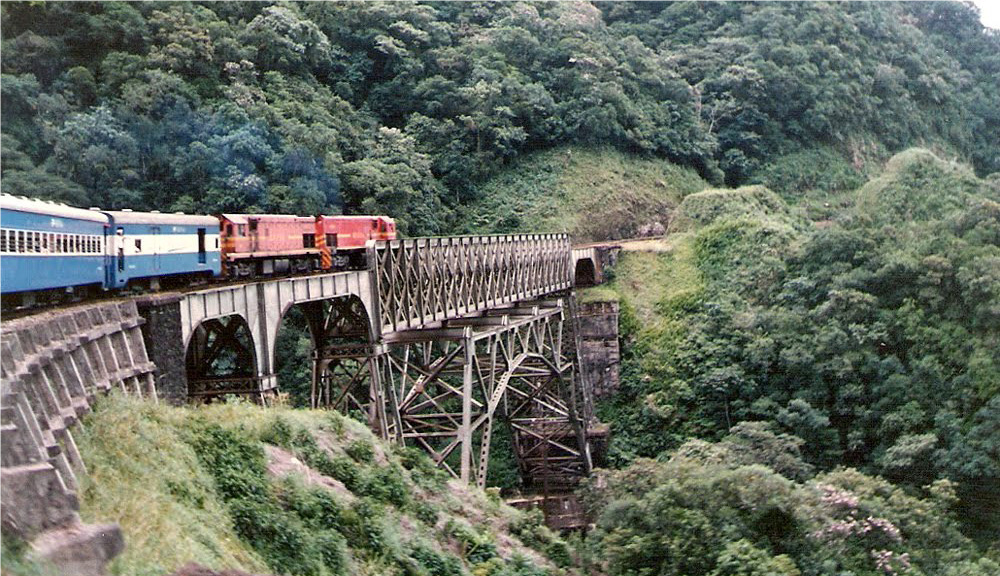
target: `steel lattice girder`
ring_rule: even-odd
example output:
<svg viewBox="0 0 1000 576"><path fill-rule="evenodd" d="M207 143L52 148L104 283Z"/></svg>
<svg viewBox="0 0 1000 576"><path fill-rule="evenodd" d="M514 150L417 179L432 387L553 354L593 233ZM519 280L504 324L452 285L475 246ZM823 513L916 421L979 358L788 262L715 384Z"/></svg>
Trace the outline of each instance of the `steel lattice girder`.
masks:
<svg viewBox="0 0 1000 576"><path fill-rule="evenodd" d="M369 255L374 271L381 332L386 333L422 327L427 324L569 289L572 283L571 248L569 237L564 234L548 235L471 236L443 238L424 238L376 242L370 248Z"/></svg>
<svg viewBox="0 0 1000 576"><path fill-rule="evenodd" d="M372 372L375 368L373 347L369 343L369 325L367 313L362 302L357 298L339 298L334 300L310 302L303 305L313 343L311 402L312 408L327 407L337 409L346 413L355 410L366 412L370 406Z"/></svg>
<svg viewBox="0 0 1000 576"><path fill-rule="evenodd" d="M378 406L376 428L400 443L419 446L428 451L436 463L464 481L485 485L493 423L498 414L505 414L515 431L515 444L523 449L522 470L537 474L569 474L580 478L589 472L590 464L583 424L577 416L573 368L562 353L566 313L562 300L545 306L511 309L516 315L501 315L455 320L440 328L400 332L386 335L381 354L376 357L378 384L375 401ZM534 464L535 453L552 454L552 460ZM573 434L559 433L570 427Z"/></svg>
<svg viewBox="0 0 1000 576"><path fill-rule="evenodd" d="M261 380L254 372L256 364L253 344L249 329L243 318L236 315L203 321L194 332L187 351L186 364L189 397L201 400L207 400L228 394L250 395L255 397L261 394Z"/></svg>

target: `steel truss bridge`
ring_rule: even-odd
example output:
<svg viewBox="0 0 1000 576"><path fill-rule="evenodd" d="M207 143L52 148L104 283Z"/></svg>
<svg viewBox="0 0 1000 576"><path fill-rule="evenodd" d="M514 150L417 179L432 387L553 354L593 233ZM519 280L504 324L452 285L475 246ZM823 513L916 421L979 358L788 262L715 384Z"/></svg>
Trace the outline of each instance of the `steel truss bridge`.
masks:
<svg viewBox="0 0 1000 576"><path fill-rule="evenodd" d="M249 395L265 402L277 389L275 350L281 320L292 306L302 307L313 345L311 405L361 414L381 437L424 449L439 466L466 482L486 486L491 443L500 426L510 435L525 484L556 490L570 487L590 472L592 443L601 441L604 429L594 421L590 387L579 371L574 287L602 282L603 266L614 253L603 247L572 248L568 235L510 235L407 239L369 244L367 270L276 279L197 290L140 303L140 310L149 320L146 330L151 357L161 369L160 397L208 401L227 394ZM172 358L184 358L184 368L162 369Z"/></svg>

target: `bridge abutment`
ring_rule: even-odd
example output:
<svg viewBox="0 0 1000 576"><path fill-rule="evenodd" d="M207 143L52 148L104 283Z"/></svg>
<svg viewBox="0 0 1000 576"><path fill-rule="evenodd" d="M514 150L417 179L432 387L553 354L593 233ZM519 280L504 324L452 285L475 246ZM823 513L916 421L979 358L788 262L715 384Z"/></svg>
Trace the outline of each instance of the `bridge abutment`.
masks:
<svg viewBox="0 0 1000 576"><path fill-rule="evenodd" d="M141 327L147 353L150 359L158 368L154 379L158 397L174 405L186 402L188 398L188 382L185 367L185 352L181 322L180 303L182 296L176 293L169 293L137 298L136 305L139 313L146 322Z"/></svg>

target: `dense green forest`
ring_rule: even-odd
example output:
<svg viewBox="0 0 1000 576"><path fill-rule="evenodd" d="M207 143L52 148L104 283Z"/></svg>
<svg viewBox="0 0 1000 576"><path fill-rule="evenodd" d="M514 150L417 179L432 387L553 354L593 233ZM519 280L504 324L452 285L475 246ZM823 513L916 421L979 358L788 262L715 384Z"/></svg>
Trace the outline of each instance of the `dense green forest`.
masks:
<svg viewBox="0 0 1000 576"><path fill-rule="evenodd" d="M904 564L918 574L996 574L1000 567L1000 327L1000 174L981 180L967 166L944 160L923 149L911 149L893 157L880 174L846 195L827 195L846 206L813 215L810 201L792 203L763 186L705 190L685 196L676 210L667 240L657 252L626 253L601 296L621 299L623 354L621 390L601 407L600 416L612 426L611 465L620 469L593 498L599 525L593 544L610 557L608 571L619 574L774 574L874 574L901 571ZM757 566L740 573L737 565Z"/></svg>
<svg viewBox="0 0 1000 576"><path fill-rule="evenodd" d="M224 211L388 213L408 235L568 231L579 241L666 234L651 250L625 253L607 285L583 296L621 302L622 389L598 408L612 431L607 467L582 491L597 525L584 540L562 541L540 531L536 544L559 565L597 574L715 576L974 576L1000 574L1000 56L1000 33L982 28L974 6L957 2L743 3L377 3L30 3L2 3L2 190L77 204L210 213ZM529 574L531 566L428 555L391 537L385 549L350 539L360 525L317 522L297 491L275 483L255 505L303 534L314 528L345 537L372 574ZM292 309L279 336L279 381L299 405L307 400L309 339L299 310ZM246 531L235 545L253 561L214 564L282 570L234 494L216 504ZM156 415L189 445L186 463L212 478L191 480L199 494L225 479L224 455L199 451L198 435L221 430L182 432L176 415ZM257 411L232 408L257 423L248 452L258 464L260 444L290 446ZM327 566L320 541L306 536L296 561L316 563L318 574L344 570L336 553ZM412 513L421 490L406 481L407 502L379 494L384 519ZM370 465L358 490L393 483ZM517 489L516 475L497 463L504 490ZM129 556L122 566L150 565L143 552ZM95 435L89 447L99 457L104 449Z"/></svg>
<svg viewBox="0 0 1000 576"><path fill-rule="evenodd" d="M5 2L2 7L2 75L3 191L90 205L184 211L385 212L396 216L409 234L449 233L464 228L463 206L482 197L479 182L524 154L564 143L600 144L694 168L712 184L777 183L782 187L804 187L826 174L865 171L903 148L919 144L971 163L981 177L999 169L1000 36L984 32L974 7L957 3L406 3L355 2L331 3L207 2L203 3Z"/></svg>

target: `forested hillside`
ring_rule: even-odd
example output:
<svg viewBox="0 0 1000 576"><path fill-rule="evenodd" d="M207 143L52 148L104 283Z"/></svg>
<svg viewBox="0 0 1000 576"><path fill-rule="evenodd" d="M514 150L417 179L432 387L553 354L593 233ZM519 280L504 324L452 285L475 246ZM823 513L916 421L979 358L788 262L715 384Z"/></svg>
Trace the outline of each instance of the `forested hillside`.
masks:
<svg viewBox="0 0 1000 576"><path fill-rule="evenodd" d="M919 574L994 574L1000 571L1000 327L1000 178L978 179L968 167L941 159L925 150L911 149L892 158L881 172L848 196L847 207L830 219L811 223L803 206L792 206L763 186L707 190L686 196L675 212L670 235L659 252L625 253L610 287L599 290L621 300L623 340L622 389L598 411L612 427L611 460L620 469L593 498L599 528L594 540L611 573L710 574L761 574L896 573L912 567ZM989 552L981 559L966 534ZM756 566L752 572L735 571L741 565Z"/></svg>
<svg viewBox="0 0 1000 576"><path fill-rule="evenodd" d="M974 8L958 3L420 3L223 3L5 2L2 7L2 77L3 191L89 205L187 211L384 212L396 216L407 234L443 233L466 228L461 207L483 197L482 180L524 154L560 144L599 144L693 168L712 184L762 183L795 192L835 175L861 174L903 148L919 144L971 163L981 176L999 169L1000 36L984 32Z"/></svg>
<svg viewBox="0 0 1000 576"><path fill-rule="evenodd" d="M447 491L455 490L415 452L385 448L347 418L302 410L263 411L243 404L174 409L112 397L89 421L80 447L92 468L82 507L89 520L120 518L131 541L114 572L163 574L191 559L214 568L311 574L570 574L722 576L975 576L1000 574L1000 36L983 28L973 5L956 2L507 3L317 2L6 2L2 3L2 192L62 200L75 205L199 212L384 213L396 218L404 235L567 231L577 242L665 234L646 251L626 251L604 285L581 297L621 302L621 388L597 408L611 432L606 465L582 492L596 525L584 539L560 539L476 491L471 515ZM308 401L310 340L300 309L286 315L277 346L279 382L296 406ZM505 490L519 486L503 433L496 433L490 475ZM334 489L325 491L279 473L293 469Z"/></svg>

